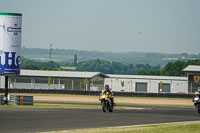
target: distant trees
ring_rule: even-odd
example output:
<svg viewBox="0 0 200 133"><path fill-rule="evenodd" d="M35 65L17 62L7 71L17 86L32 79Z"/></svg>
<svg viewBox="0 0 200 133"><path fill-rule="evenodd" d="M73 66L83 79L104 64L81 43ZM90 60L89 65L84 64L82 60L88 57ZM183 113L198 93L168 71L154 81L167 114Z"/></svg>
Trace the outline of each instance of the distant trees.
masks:
<svg viewBox="0 0 200 133"><path fill-rule="evenodd" d="M161 70L161 75L168 76L184 76L184 73L181 71L186 67L186 63L183 61L175 61L177 62L169 63Z"/></svg>
<svg viewBox="0 0 200 133"><path fill-rule="evenodd" d="M189 65L200 65L200 60L190 60L186 62L182 61L177 61L169 63L161 70L161 75L166 76L185 76L187 75L183 72L182 71L183 69Z"/></svg>
<svg viewBox="0 0 200 133"><path fill-rule="evenodd" d="M152 70L141 70L137 71L136 75L157 75L157 76L161 75L160 71Z"/></svg>
<svg viewBox="0 0 200 133"><path fill-rule="evenodd" d="M22 69L38 70L58 70L60 69L60 65L57 63L53 61L44 62L40 62L28 59L22 59L21 68Z"/></svg>
<svg viewBox="0 0 200 133"><path fill-rule="evenodd" d="M76 67L76 71L84 71L101 72L107 74L123 74L132 75L136 74L139 75L153 75L172 76L186 76L186 74L182 71L186 66L191 65L200 65L200 60L190 60L186 62L184 61L179 61L171 62L166 65L161 70L161 66L157 65L158 66L152 66L148 64L136 64L138 65L131 64L127 64L127 65L117 62L113 62L102 60L98 58L95 60L91 60L87 61L77 62ZM56 62L52 61L44 62L40 62L28 59L22 59L21 67L22 69L41 70L62 70L60 66L74 66L74 61L73 63L67 62ZM76 59L78 57L75 57L75 61Z"/></svg>
<svg viewBox="0 0 200 133"><path fill-rule="evenodd" d="M155 70L148 70L144 69L136 72L138 73L135 74L140 75L155 75L170 76L186 76L186 73L182 72L183 69L189 65L200 65L200 60L190 60L186 62L184 61L177 61L168 63L166 66L159 71Z"/></svg>
<svg viewBox="0 0 200 133"><path fill-rule="evenodd" d="M86 61L78 63L77 67L77 71L95 71L102 72L108 74L136 74L137 71L144 70L151 70L158 71L160 70L160 66L151 66L148 64L141 64L135 65L131 64L125 65L121 63L117 62L112 62L101 60L99 58L96 60Z"/></svg>

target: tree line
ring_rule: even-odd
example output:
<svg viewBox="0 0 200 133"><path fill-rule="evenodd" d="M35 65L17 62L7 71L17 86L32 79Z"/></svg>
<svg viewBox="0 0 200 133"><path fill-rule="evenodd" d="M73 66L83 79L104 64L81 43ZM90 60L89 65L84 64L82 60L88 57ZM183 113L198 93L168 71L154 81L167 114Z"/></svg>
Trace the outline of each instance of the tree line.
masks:
<svg viewBox="0 0 200 133"><path fill-rule="evenodd" d="M75 53L78 57L79 62L91 60L97 60L95 59L99 58L102 60L119 62L126 65L131 64L135 64L133 65L140 64L159 65L161 65L162 68L169 62L177 60L183 61L187 61L191 59L200 59L200 53L198 54L189 54L185 53L175 54L157 53L153 52L139 52L135 51L129 52L110 52L90 51L79 50L67 49L54 49L53 47L52 52L52 59L63 62L73 62ZM48 59L49 55L49 49L35 48L28 48L22 47L21 52L23 53L21 53L25 58L32 59L38 59L42 58L44 59Z"/></svg>
<svg viewBox="0 0 200 133"><path fill-rule="evenodd" d="M107 74L115 74L134 75L148 75L167 76L186 76L186 74L182 71L186 66L191 65L200 65L200 60L179 61L171 62L166 65L165 65L162 69L160 65L153 66L148 64L136 64L138 65L130 64L123 64L119 62L113 62L102 60L98 58L95 60L93 60L78 62L76 64L72 63L67 63L50 61L44 62L36 61L28 59L23 59L21 64L21 68L23 69L38 70L66 70L62 68L63 65L70 66L74 66L75 64L76 70L73 71L80 71L97 72L101 72Z"/></svg>
<svg viewBox="0 0 200 133"><path fill-rule="evenodd" d="M156 74L154 75L167 76L186 76L186 73L182 71L183 69L189 65L200 65L200 60L191 60L187 61L177 61L168 63L166 66L159 71L143 70L137 72L137 74L142 75L152 75Z"/></svg>

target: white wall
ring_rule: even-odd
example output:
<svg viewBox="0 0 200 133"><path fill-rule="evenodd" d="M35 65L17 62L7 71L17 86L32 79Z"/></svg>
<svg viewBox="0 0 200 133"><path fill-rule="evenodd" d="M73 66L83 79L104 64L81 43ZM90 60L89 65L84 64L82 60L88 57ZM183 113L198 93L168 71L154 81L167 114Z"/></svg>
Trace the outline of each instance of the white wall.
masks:
<svg viewBox="0 0 200 133"><path fill-rule="evenodd" d="M109 84L112 89L112 91L118 91L131 92L135 92L136 88L136 82L142 82L147 83L147 92L156 93L158 93L159 85L159 84L162 80L163 83L169 83L170 85L170 92L173 93L188 93L188 84L187 80L167 80L149 79L135 79L113 78L106 78L105 80L105 84ZM124 87L121 86L121 82L124 81Z"/></svg>
<svg viewBox="0 0 200 133"><path fill-rule="evenodd" d="M172 81L172 83L171 88L172 92L177 93L188 93L188 82L186 81Z"/></svg>

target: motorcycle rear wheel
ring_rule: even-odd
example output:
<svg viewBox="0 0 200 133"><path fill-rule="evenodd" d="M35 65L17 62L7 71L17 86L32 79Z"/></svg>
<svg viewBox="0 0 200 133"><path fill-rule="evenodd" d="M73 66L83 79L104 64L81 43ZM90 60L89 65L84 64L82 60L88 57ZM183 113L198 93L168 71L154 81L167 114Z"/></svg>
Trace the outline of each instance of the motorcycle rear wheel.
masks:
<svg viewBox="0 0 200 133"><path fill-rule="evenodd" d="M109 110L109 112L113 112L113 108L112 106Z"/></svg>
<svg viewBox="0 0 200 133"><path fill-rule="evenodd" d="M197 104L197 110L200 115L200 104Z"/></svg>
<svg viewBox="0 0 200 133"><path fill-rule="evenodd" d="M106 112L106 101L102 101L102 111L105 112Z"/></svg>
<svg viewBox="0 0 200 133"><path fill-rule="evenodd" d="M113 104L112 102L109 108L109 112L113 112L114 108Z"/></svg>

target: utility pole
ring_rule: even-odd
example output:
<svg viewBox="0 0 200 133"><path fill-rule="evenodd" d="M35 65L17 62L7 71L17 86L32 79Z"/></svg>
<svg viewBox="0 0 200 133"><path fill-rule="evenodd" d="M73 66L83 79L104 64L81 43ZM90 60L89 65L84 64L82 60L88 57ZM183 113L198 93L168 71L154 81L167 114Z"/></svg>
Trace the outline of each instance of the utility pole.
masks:
<svg viewBox="0 0 200 133"><path fill-rule="evenodd" d="M74 64L72 65L77 66L77 54L75 54L74 57Z"/></svg>
<svg viewBox="0 0 200 133"><path fill-rule="evenodd" d="M52 44L50 44L49 53L49 62L52 58Z"/></svg>
<svg viewBox="0 0 200 133"><path fill-rule="evenodd" d="M8 76L6 74L5 79L5 88L4 97L4 101L5 103L3 104L8 105Z"/></svg>

